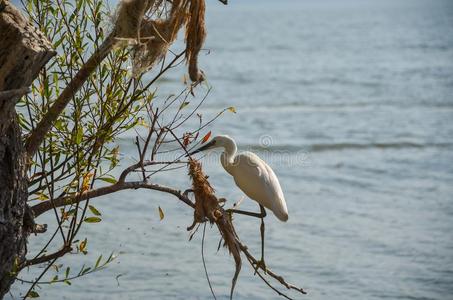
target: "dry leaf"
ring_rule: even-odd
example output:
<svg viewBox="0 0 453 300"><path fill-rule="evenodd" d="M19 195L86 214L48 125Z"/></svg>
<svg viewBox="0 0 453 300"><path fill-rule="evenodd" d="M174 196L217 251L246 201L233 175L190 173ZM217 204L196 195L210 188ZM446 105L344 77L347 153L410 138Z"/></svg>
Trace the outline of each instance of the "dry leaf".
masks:
<svg viewBox="0 0 453 300"><path fill-rule="evenodd" d="M190 133L185 133L183 136L183 145L186 147L190 142L190 137L191 137Z"/></svg>
<svg viewBox="0 0 453 300"><path fill-rule="evenodd" d="M231 107L226 108L231 112L236 113L237 112L235 108L236 107L231 106Z"/></svg>
<svg viewBox="0 0 453 300"><path fill-rule="evenodd" d="M164 218L164 213L160 206L158 208L160 219L161 220L165 219Z"/></svg>
<svg viewBox="0 0 453 300"><path fill-rule="evenodd" d="M88 173L83 176L82 187L82 192L84 192L90 189L90 184L91 178L92 178L94 174L92 173Z"/></svg>
<svg viewBox="0 0 453 300"><path fill-rule="evenodd" d="M203 138L201 143L203 144L204 143L209 139L211 135L211 131L209 131Z"/></svg>
<svg viewBox="0 0 453 300"><path fill-rule="evenodd" d="M80 242L79 247L80 252L84 252L86 251L87 239L85 238L84 240Z"/></svg>

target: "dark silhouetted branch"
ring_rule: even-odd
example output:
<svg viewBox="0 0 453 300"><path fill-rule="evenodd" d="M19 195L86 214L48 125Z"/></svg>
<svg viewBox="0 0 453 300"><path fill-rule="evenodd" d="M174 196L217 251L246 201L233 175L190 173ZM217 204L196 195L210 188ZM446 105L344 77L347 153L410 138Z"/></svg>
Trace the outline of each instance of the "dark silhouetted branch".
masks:
<svg viewBox="0 0 453 300"><path fill-rule="evenodd" d="M132 182L122 182L120 181L115 184L108 186L90 190L55 199L52 201L50 200L39 203L31 207L35 216L36 217L56 207L61 207L66 205L70 205L98 197L114 193L122 190L135 189L147 189L159 191L171 194L175 196L180 200L190 206L195 207L191 200L180 191L173 188L161 185L138 181Z"/></svg>

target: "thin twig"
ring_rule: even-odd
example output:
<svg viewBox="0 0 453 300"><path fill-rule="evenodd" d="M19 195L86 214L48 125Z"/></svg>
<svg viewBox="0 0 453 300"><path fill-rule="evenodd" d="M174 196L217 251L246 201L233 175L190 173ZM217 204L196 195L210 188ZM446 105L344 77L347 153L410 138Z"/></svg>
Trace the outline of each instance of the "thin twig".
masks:
<svg viewBox="0 0 453 300"><path fill-rule="evenodd" d="M266 274L273 278L283 285L288 289L292 289L297 291L303 294L306 294L306 291L303 290L303 288L298 287L285 281L285 280L282 276L278 275L268 268L266 268ZM256 265L258 261L255 258L248 250L248 248L238 240L238 243L242 252L244 253L249 260L252 265Z"/></svg>
<svg viewBox="0 0 453 300"><path fill-rule="evenodd" d="M139 153L140 160L139 162L142 173L143 181L147 181L144 165L143 166L142 153L143 153L141 149L140 144L138 137L137 135L135 143L137 147L138 155Z"/></svg>
<svg viewBox="0 0 453 300"><path fill-rule="evenodd" d="M204 224L202 237L201 250L202 259L203 265L205 272L206 278L208 282L209 287L214 299L216 300L217 299L212 286L208 273L205 260L204 253L204 244L205 238L206 224L207 226L206 221Z"/></svg>

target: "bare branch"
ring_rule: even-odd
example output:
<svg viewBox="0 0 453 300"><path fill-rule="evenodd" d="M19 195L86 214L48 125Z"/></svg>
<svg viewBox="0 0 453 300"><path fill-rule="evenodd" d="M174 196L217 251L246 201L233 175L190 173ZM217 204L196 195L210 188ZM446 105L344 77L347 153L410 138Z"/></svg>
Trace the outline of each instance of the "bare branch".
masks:
<svg viewBox="0 0 453 300"><path fill-rule="evenodd" d="M152 135L155 131L154 129L155 127L155 123L157 119L158 112L158 108L157 107L155 114L152 110L152 108L149 108L149 110L147 106L148 115L149 114L151 118L151 114L152 116L152 121L151 126L146 139L141 156L140 157L140 161L143 163Z"/></svg>
<svg viewBox="0 0 453 300"><path fill-rule="evenodd" d="M29 266L38 264L46 262L57 259L58 258L63 256L71 251L72 251L72 247L68 245L66 245L61 249L51 254L39 257L29 260L25 261L21 268L22 269Z"/></svg>
<svg viewBox="0 0 453 300"><path fill-rule="evenodd" d="M85 192L75 193L69 196L62 197L55 199L52 201L48 200L48 201L41 202L31 207L31 208L36 218L37 217L47 211L53 209L53 205L56 207L62 207L62 206L75 204L90 199L113 193L118 191L130 189L147 189L159 191L171 194L175 196L180 200L193 208L194 208L193 202L179 190L169 187L161 185L138 181L132 182L124 182L118 181L116 184L86 191Z"/></svg>
<svg viewBox="0 0 453 300"><path fill-rule="evenodd" d="M0 91L0 101L2 101L10 99L17 99L21 97L30 91L30 90L27 86L26 88L22 88L4 91Z"/></svg>
<svg viewBox="0 0 453 300"><path fill-rule="evenodd" d="M265 273L266 271L266 273L288 289L292 289L297 291L303 294L307 294L306 293L303 289L296 286L285 281L285 279L281 276L276 274L268 268L266 267ZM239 245L241 250L246 256L252 265L256 265L259 261L249 252L247 247L238 240L237 239L238 245ZM278 292L280 295L285 296L279 292Z"/></svg>

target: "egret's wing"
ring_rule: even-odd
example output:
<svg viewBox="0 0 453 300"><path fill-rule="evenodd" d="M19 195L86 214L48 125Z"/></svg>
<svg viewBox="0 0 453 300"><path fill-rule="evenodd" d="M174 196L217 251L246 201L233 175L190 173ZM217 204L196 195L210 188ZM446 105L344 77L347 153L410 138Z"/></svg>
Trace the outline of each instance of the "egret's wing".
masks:
<svg viewBox="0 0 453 300"><path fill-rule="evenodd" d="M268 189L272 191L273 197L273 211L278 218L283 221L287 221L288 217L288 212L286 203L282 189L277 176L275 174L272 169L267 163L263 161L267 171L268 185Z"/></svg>
<svg viewBox="0 0 453 300"><path fill-rule="evenodd" d="M260 158L256 154L249 152L245 152L236 156L235 161L234 174L233 174L235 181L238 186L246 195L274 212L278 218L285 221L287 218L287 212L286 203L278 180L272 169Z"/></svg>

